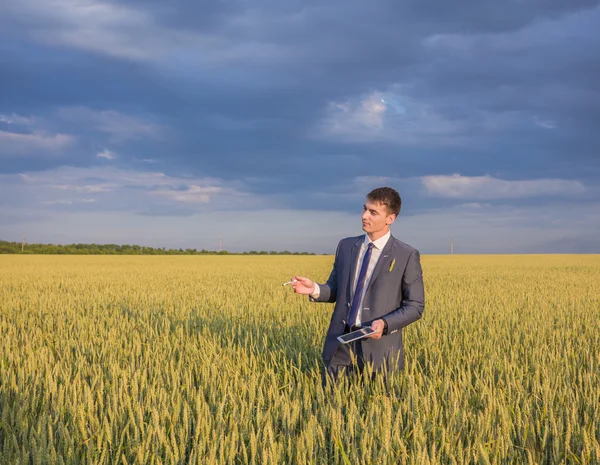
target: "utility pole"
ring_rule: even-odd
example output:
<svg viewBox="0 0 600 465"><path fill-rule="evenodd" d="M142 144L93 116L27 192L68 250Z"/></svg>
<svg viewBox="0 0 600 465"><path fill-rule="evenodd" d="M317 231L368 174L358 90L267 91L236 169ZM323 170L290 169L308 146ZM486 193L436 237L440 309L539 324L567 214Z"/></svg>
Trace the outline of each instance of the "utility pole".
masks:
<svg viewBox="0 0 600 465"><path fill-rule="evenodd" d="M22 252L24 251L25 235L23 232L22 237Z"/></svg>
<svg viewBox="0 0 600 465"><path fill-rule="evenodd" d="M455 235L451 234L450 241L450 253L452 256L454 249L454 236Z"/></svg>
<svg viewBox="0 0 600 465"><path fill-rule="evenodd" d="M219 245L219 252L223 251L222 250L222 233L220 234Z"/></svg>

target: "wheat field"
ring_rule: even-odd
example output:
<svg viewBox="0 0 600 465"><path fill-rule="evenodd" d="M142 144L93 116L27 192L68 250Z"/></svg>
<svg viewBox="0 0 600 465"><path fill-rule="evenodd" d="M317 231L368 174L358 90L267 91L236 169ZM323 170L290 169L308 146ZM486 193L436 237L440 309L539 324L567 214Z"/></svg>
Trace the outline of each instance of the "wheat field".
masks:
<svg viewBox="0 0 600 465"><path fill-rule="evenodd" d="M94 463L153 464L290 464L417 464L600 463L600 256L453 256L423 256L426 303L424 318L405 329L406 369L383 380L345 379L329 391L321 387L320 352L333 305L312 303L280 285L296 273L324 282L332 264L332 256L195 256L185 257L143 256L0 256L0 464Z"/></svg>

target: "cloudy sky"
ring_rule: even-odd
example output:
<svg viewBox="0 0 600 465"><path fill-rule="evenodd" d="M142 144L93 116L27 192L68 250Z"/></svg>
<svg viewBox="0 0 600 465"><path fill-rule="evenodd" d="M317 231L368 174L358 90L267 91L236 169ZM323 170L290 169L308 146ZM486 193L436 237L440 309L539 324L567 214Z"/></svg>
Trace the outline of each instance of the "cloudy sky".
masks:
<svg viewBox="0 0 600 465"><path fill-rule="evenodd" d="M374 187L388 185L398 189L403 199L402 213L392 228L394 235L425 253L448 253L451 234L458 253L542 253L600 252L600 8L598 0L465 0L339 1L209 0L205 1L7 0L0 2L0 239L58 243L91 242L216 249L222 233L224 248L233 251L257 249L333 253L340 237L361 234L360 217L365 194Z"/></svg>

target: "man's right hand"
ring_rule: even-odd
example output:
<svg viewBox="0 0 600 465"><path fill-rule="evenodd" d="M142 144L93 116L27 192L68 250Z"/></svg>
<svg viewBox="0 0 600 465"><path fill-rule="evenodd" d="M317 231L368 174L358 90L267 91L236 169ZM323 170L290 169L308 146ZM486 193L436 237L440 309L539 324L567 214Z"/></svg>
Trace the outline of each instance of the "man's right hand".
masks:
<svg viewBox="0 0 600 465"><path fill-rule="evenodd" d="M296 276L292 278L293 283L292 284L295 293L305 295L310 295L314 293L315 287L314 282L307 278Z"/></svg>

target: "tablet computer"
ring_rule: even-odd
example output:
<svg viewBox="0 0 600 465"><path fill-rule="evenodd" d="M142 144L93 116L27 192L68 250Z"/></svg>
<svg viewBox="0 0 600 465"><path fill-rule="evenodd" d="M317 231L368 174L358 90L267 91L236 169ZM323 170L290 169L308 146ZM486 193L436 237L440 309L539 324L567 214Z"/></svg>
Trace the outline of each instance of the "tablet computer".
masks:
<svg viewBox="0 0 600 465"><path fill-rule="evenodd" d="M339 336L337 337L338 341L344 344L357 340L364 338L376 332L370 327L365 327L358 330Z"/></svg>

